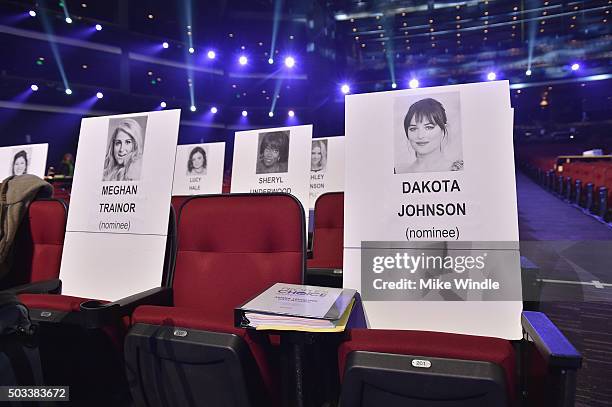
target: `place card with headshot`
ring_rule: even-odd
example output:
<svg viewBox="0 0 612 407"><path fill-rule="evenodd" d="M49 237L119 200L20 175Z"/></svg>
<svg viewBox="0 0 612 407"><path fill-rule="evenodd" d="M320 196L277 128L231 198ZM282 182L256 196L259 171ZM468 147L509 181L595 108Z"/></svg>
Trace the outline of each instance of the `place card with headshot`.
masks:
<svg viewBox="0 0 612 407"><path fill-rule="evenodd" d="M44 178L45 174L48 149L48 143L34 144L0 147L0 182L10 176L16 176L25 174L29 174Z"/></svg>
<svg viewBox="0 0 612 407"><path fill-rule="evenodd" d="M514 339L520 338L521 293L518 242L518 224L513 147L513 114L509 101L509 85L507 81L490 82L354 95L346 96L344 267L344 287L360 289L368 318L373 328L420 329L490 336Z"/></svg>
<svg viewBox="0 0 612 407"><path fill-rule="evenodd" d="M224 162L225 154L225 142L219 142L217 143L204 143L184 145L177 146L177 148L172 195L185 195L218 194L222 192Z"/></svg>
<svg viewBox="0 0 612 407"><path fill-rule="evenodd" d="M269 193L280 192L290 193L296 197L305 209L309 208L309 182L311 163L311 156L312 126L308 125L236 132L235 136L232 172L231 192Z"/></svg>
<svg viewBox="0 0 612 407"><path fill-rule="evenodd" d="M314 209L316 199L321 195L327 192L342 192L344 189L344 136L335 136L337 137L317 138L312 140L311 153L310 184L310 209Z"/></svg>
<svg viewBox="0 0 612 407"><path fill-rule="evenodd" d="M63 294L111 301L160 285L163 269L178 132L180 110L163 111L113 116L86 118L82 120L60 274L63 284Z"/></svg>

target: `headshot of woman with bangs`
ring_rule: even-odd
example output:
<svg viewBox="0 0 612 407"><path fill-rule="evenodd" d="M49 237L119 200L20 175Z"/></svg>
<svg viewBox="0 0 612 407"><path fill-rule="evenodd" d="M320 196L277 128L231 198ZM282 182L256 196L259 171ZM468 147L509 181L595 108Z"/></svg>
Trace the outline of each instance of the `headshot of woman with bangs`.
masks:
<svg viewBox="0 0 612 407"><path fill-rule="evenodd" d="M448 119L446 110L442 103L432 98L426 98L413 103L404 117L403 124L405 136L412 151L408 153L414 154L414 161L409 165L402 168L395 168L395 173L412 173L458 171L463 170L463 161L460 154L448 148L451 142L461 140L452 140L451 134L452 124Z"/></svg>

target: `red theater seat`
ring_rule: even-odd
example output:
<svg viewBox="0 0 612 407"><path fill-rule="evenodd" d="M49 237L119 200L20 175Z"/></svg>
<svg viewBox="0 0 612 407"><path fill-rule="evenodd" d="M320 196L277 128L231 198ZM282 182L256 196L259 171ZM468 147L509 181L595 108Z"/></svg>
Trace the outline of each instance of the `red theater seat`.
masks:
<svg viewBox="0 0 612 407"><path fill-rule="evenodd" d="M338 355L339 367L343 381L342 406L369 406L432 405L437 406L478 405L503 406L512 404L516 392L515 351L510 342L502 339L435 332L352 329L350 339L341 344ZM429 367L415 367L412 361L420 358L431 363Z"/></svg>
<svg viewBox="0 0 612 407"><path fill-rule="evenodd" d="M164 276L159 287L114 302L56 294L48 294L26 289L20 292L19 298L30 310L30 318L39 325L40 354L46 385L70 385L70 400L77 405L124 405L129 399L129 391L125 375L123 348L125 334L129 325L129 317L137 305L165 302L165 297L169 294L167 277L173 264L175 245L175 227L174 212L171 208L164 266ZM38 240L47 242L58 236L50 226L54 223L49 222L32 233ZM33 278L40 278L49 274L43 259L39 262L41 270L33 269ZM43 249L34 249L33 253L40 255L49 251L43 244ZM59 258L56 264L55 276L59 275Z"/></svg>
<svg viewBox="0 0 612 407"><path fill-rule="evenodd" d="M67 212L67 208L64 202L54 199L35 200L30 204L27 214L24 218L15 237L14 244L13 264L9 273L0 283L0 289L14 288L18 286L44 282L51 280L58 279L59 275L65 232ZM29 287L23 286L23 290Z"/></svg>
<svg viewBox="0 0 612 407"><path fill-rule="evenodd" d="M352 329L337 351L342 385L340 406L361 407L384 406L388 407L413 406L429 407L524 406L569 406L574 404L576 371L580 368L582 357L550 320L540 312L524 311L521 318L523 330L523 341L511 341L495 338L437 332Z"/></svg>
<svg viewBox="0 0 612 407"><path fill-rule="evenodd" d="M276 355L265 336L234 327L234 309L277 282L302 284L305 262L305 226L302 206L293 196L281 194L254 195L234 194L230 195L192 197L183 204L178 224L178 247L172 287L173 301L166 306L144 306L137 308L132 317L133 326L126 339L126 362L133 396L137 404L142 406L207 405L257 406L275 404L275 370L269 360Z"/></svg>
<svg viewBox="0 0 612 407"><path fill-rule="evenodd" d="M344 212L343 208L344 202L344 193L340 192L322 194L315 203L313 241L313 258L308 260L308 268L331 268L342 269L343 265L343 240Z"/></svg>

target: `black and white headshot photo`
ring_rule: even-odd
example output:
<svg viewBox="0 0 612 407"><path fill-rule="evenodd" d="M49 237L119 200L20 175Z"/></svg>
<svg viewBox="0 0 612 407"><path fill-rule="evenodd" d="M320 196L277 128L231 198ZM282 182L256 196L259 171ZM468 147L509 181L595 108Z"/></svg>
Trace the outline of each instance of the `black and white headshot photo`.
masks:
<svg viewBox="0 0 612 407"><path fill-rule="evenodd" d="M17 176L27 174L31 163L31 149L26 149L21 148L13 150L11 162L10 175Z"/></svg>
<svg viewBox="0 0 612 407"><path fill-rule="evenodd" d="M326 169L327 163L327 140L312 140L311 159L311 172L324 173Z"/></svg>
<svg viewBox="0 0 612 407"><path fill-rule="evenodd" d="M283 173L288 173L289 139L289 130L284 131L276 131L259 134L257 166L256 167L256 174Z"/></svg>
<svg viewBox="0 0 612 407"><path fill-rule="evenodd" d="M419 96L397 98L395 102L395 150L394 154L395 162L395 174L413 173L459 171L463 170L464 164L462 154L462 139L460 117L459 92L431 95L431 97Z"/></svg>
<svg viewBox="0 0 612 407"><path fill-rule="evenodd" d="M104 162L103 181L135 181L140 180L140 175L142 166L145 137L146 130L147 116L136 116L128 118L118 118L109 120L109 132L106 153Z"/></svg>
<svg viewBox="0 0 612 407"><path fill-rule="evenodd" d="M187 175L190 176L202 175L206 175L207 171L207 148L202 146L196 146L190 151L187 163Z"/></svg>

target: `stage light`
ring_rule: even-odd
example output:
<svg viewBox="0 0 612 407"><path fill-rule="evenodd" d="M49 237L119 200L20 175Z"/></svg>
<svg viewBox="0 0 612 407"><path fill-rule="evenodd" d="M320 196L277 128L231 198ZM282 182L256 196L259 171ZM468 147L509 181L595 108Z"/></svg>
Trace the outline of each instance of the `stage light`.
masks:
<svg viewBox="0 0 612 407"><path fill-rule="evenodd" d="M580 65L577 63L575 63L571 65L571 67L572 71L576 71L580 69Z"/></svg>
<svg viewBox="0 0 612 407"><path fill-rule="evenodd" d="M102 99L104 96L102 92L98 92L97 91L96 96L98 99Z"/></svg>
<svg viewBox="0 0 612 407"><path fill-rule="evenodd" d="M193 47L190 47L188 50L189 53L192 54L196 51L195 50Z"/></svg>
<svg viewBox="0 0 612 407"><path fill-rule="evenodd" d="M241 114L243 117L247 117L248 113L246 110L243 110L241 113Z"/></svg>
<svg viewBox="0 0 612 407"><path fill-rule="evenodd" d="M74 21L69 17L66 17L65 19L66 23L70 24Z"/></svg>
<svg viewBox="0 0 612 407"><path fill-rule="evenodd" d="M210 111L212 114L216 114L218 111L217 107L213 106L214 107L211 107Z"/></svg>
<svg viewBox="0 0 612 407"><path fill-rule="evenodd" d="M532 74L532 73L531 69L527 69L529 70L526 70L525 75L527 76L531 76Z"/></svg>
<svg viewBox="0 0 612 407"><path fill-rule="evenodd" d="M397 85L394 81L391 86L394 90L395 89L397 88Z"/></svg>
<svg viewBox="0 0 612 407"><path fill-rule="evenodd" d="M290 57L286 57L284 62L286 67L291 68L295 66L295 60L293 57L289 56Z"/></svg>
<svg viewBox="0 0 612 407"><path fill-rule="evenodd" d="M268 62L270 65L274 63L274 62L273 58L269 58L268 61Z"/></svg>
<svg viewBox="0 0 612 407"><path fill-rule="evenodd" d="M487 75L487 79L490 81L492 81L496 79L496 73L494 72L489 72Z"/></svg>
<svg viewBox="0 0 612 407"><path fill-rule="evenodd" d="M294 117L295 116L295 112L293 110L289 110L288 112L288 116L290 117Z"/></svg>
<svg viewBox="0 0 612 407"><path fill-rule="evenodd" d="M165 101L161 101L163 102L160 102L160 107L162 108L166 108L167 105Z"/></svg>
<svg viewBox="0 0 612 407"><path fill-rule="evenodd" d="M162 46L164 49L168 49L169 48L169 44L168 42L164 42L163 41Z"/></svg>
<svg viewBox="0 0 612 407"><path fill-rule="evenodd" d="M342 93L347 94L350 92L350 88L348 84L343 84L341 87L341 89Z"/></svg>
<svg viewBox="0 0 612 407"><path fill-rule="evenodd" d="M411 79L409 82L409 87L412 89L418 88L419 86L419 81L416 79Z"/></svg>
<svg viewBox="0 0 612 407"><path fill-rule="evenodd" d="M216 54L213 50L209 50L207 53L207 54L208 59L212 59L211 60L216 58Z"/></svg>
<svg viewBox="0 0 612 407"><path fill-rule="evenodd" d="M65 91L65 92L67 95L71 95L72 94L72 90L70 88L66 88Z"/></svg>
<svg viewBox="0 0 612 407"><path fill-rule="evenodd" d="M36 92L36 90L37 92L39 88L36 84L32 84L30 87L32 91Z"/></svg>
<svg viewBox="0 0 612 407"><path fill-rule="evenodd" d="M197 110L195 105L191 105L190 107L190 111L193 112L195 112Z"/></svg>
<svg viewBox="0 0 612 407"><path fill-rule="evenodd" d="M32 17L36 17L37 14L34 10L30 10L29 13L30 16Z"/></svg>
<svg viewBox="0 0 612 407"><path fill-rule="evenodd" d="M96 31L100 31L102 30L102 26L100 24L96 24L95 27Z"/></svg>
<svg viewBox="0 0 612 407"><path fill-rule="evenodd" d="M274 114L271 110L268 114L268 116L272 118L274 115Z"/></svg>
<svg viewBox="0 0 612 407"><path fill-rule="evenodd" d="M248 63L248 60L246 56L243 55L239 57L239 64L244 66L245 65Z"/></svg>

